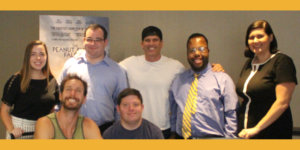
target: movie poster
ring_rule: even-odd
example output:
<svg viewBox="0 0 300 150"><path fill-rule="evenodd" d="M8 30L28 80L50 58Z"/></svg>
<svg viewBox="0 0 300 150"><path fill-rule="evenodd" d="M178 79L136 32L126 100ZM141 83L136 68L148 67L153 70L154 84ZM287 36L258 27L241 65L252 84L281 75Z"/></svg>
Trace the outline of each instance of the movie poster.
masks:
<svg viewBox="0 0 300 150"><path fill-rule="evenodd" d="M46 43L48 49L49 57L49 62L51 70L53 74L56 78L59 76L62 69L65 61L74 55L78 49L83 49L83 44L84 30L88 25L97 23L105 27L109 34L109 32L109 21L107 17L103 17L81 16L67 16L45 15L40 15L39 19L40 21L39 28L40 26L39 33L39 39ZM105 50L106 50L107 55L109 50L109 43ZM108 34L108 40L109 36Z"/></svg>

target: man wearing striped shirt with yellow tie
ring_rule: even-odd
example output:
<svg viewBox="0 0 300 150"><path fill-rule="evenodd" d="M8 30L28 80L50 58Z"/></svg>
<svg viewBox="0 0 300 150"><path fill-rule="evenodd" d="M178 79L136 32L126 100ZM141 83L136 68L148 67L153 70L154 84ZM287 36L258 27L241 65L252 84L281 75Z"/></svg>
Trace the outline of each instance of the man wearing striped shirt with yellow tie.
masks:
<svg viewBox="0 0 300 150"><path fill-rule="evenodd" d="M188 38L187 45L187 58L191 68L180 74L175 78L171 86L170 91L171 119L171 132L173 133L173 137L187 139L210 138L235 138L237 129L237 117L236 112L238 105L238 99L235 90L234 84L231 78L224 72L213 72L211 69L211 65L208 61L209 57L208 40L203 34L195 33Z"/></svg>

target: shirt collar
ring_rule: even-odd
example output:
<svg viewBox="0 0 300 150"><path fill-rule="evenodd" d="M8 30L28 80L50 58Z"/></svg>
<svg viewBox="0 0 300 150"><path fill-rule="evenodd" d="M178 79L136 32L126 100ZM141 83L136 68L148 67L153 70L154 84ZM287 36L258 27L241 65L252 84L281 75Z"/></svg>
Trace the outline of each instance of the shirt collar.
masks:
<svg viewBox="0 0 300 150"><path fill-rule="evenodd" d="M105 55L102 61L99 62L94 65L99 64L103 64L101 63L108 65L109 65L109 58L106 54L106 52L104 52L104 56ZM83 52L83 54L82 52L78 58L74 58L77 59L86 63L88 63L86 56L86 52Z"/></svg>
<svg viewBox="0 0 300 150"><path fill-rule="evenodd" d="M159 60L153 62L147 61L145 55L141 55L143 56L144 63L145 62L149 64L158 64L162 62L164 58L162 57L164 57L162 54Z"/></svg>
<svg viewBox="0 0 300 150"><path fill-rule="evenodd" d="M201 76L205 74L206 73L212 69L210 68L212 68L210 63L208 63L206 68L200 71L201 72L196 72L194 70L190 69L189 74L192 76L194 76L195 73L198 74L200 75L198 76Z"/></svg>

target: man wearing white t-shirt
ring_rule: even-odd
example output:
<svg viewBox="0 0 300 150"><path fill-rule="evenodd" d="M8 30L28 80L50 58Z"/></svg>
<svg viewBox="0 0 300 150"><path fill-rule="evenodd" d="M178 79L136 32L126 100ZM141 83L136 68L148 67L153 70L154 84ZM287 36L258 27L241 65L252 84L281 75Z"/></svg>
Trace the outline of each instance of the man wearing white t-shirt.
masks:
<svg viewBox="0 0 300 150"><path fill-rule="evenodd" d="M127 58L119 63L127 72L129 85L132 88L138 89L141 93L144 99L144 108L143 117L158 126L162 131L165 139L169 138L170 134L170 116L169 93L169 89L172 82L176 74L184 71L184 66L178 61L168 57L161 55L161 50L163 46L163 40L162 33L160 29L154 26L149 26L143 29L142 35L142 39L141 46L144 51L144 55L136 56L132 56Z"/></svg>

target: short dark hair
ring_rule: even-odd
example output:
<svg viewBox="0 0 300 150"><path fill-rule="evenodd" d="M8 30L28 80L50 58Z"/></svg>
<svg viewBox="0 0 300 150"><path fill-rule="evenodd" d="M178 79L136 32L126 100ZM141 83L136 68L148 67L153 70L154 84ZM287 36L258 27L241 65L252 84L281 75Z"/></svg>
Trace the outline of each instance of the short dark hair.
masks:
<svg viewBox="0 0 300 150"><path fill-rule="evenodd" d="M161 41L162 40L163 40L162 32L161 31L158 27L153 26L149 26L145 28L144 28L142 32L142 42L145 38L145 37L149 36L153 36L155 35L159 37Z"/></svg>
<svg viewBox="0 0 300 150"><path fill-rule="evenodd" d="M108 35L107 31L102 25L98 24L91 24L85 29L84 33L84 37L86 37L86 33L88 29L94 30L99 29L101 29L103 32L104 36L104 40L108 39L107 38L107 34Z"/></svg>
<svg viewBox="0 0 300 150"><path fill-rule="evenodd" d="M75 74L69 74L65 77L64 77L61 83L60 88L60 92L62 93L64 89L65 83L70 80L75 79L81 81L84 87L84 96L88 95L87 94L87 82L85 81L77 75Z"/></svg>
<svg viewBox="0 0 300 150"><path fill-rule="evenodd" d="M127 88L123 90L118 96L117 100L117 104L120 105L123 98L130 95L134 95L137 96L141 103L143 104L143 100L141 95L139 91L135 89L131 88Z"/></svg>
<svg viewBox="0 0 300 150"><path fill-rule="evenodd" d="M197 37L203 37L205 40L207 44L208 47L208 40L204 34L200 33L194 33L190 35L187 41L187 45L186 43L187 49L189 45L191 39Z"/></svg>
<svg viewBox="0 0 300 150"><path fill-rule="evenodd" d="M277 41L272 29L270 25L267 21L263 20L259 20L255 21L251 24L249 26L246 33L246 38L245 40L246 48L244 53L245 57L253 58L254 57L254 53L250 50L248 42L249 36L252 31L256 29L263 29L264 31L268 36L273 35L273 40L270 44L270 53L273 54L277 52L278 51L277 46Z"/></svg>

